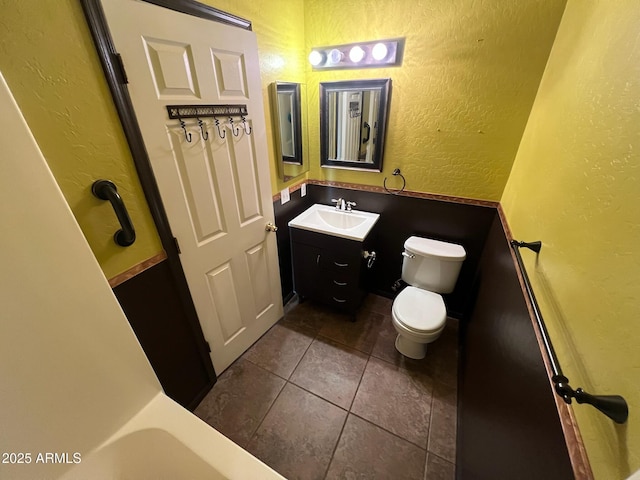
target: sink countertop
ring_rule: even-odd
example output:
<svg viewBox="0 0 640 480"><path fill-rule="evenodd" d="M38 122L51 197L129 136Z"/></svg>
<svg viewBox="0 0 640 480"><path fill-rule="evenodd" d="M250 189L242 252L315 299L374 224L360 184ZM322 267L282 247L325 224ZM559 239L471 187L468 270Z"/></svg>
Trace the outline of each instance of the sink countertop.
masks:
<svg viewBox="0 0 640 480"><path fill-rule="evenodd" d="M345 211L336 209L335 206L331 206L322 204L314 204L289 222L289 227L293 227L328 235L359 241L364 241L364 240L380 217L380 214L357 210Z"/></svg>

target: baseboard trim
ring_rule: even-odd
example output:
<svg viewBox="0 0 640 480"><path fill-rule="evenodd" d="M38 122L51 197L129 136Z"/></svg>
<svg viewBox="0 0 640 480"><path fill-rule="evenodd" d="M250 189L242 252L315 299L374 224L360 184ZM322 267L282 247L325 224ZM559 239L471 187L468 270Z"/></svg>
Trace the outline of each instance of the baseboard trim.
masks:
<svg viewBox="0 0 640 480"><path fill-rule="evenodd" d="M424 192L406 190L396 194L402 196L420 198L460 204L474 205L486 207L497 208L500 202L494 201L477 199ZM356 184L332 181L316 180L308 180L306 183L325 186L356 190L386 194L390 194L382 187L360 184Z"/></svg>
<svg viewBox="0 0 640 480"><path fill-rule="evenodd" d="M186 407L189 411L193 412L211 390L217 381L217 377L214 377L198 394Z"/></svg>
<svg viewBox="0 0 640 480"><path fill-rule="evenodd" d="M498 208L500 204L496 201L485 200L470 198L414 191L406 191L406 190L396 195L427 199L453 203L482 206L485 207ZM304 180L289 187L290 194L300 189L303 184L307 184L324 186L371 192L389 194L383 187L369 185L349 183L333 181L319 180ZM280 201L281 195L279 192L272 197L273 202Z"/></svg>

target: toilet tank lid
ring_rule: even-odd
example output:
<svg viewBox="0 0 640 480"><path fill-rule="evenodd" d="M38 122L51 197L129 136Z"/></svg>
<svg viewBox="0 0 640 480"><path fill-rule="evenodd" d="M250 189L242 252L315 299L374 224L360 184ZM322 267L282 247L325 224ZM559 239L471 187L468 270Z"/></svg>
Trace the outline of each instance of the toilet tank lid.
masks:
<svg viewBox="0 0 640 480"><path fill-rule="evenodd" d="M417 255L435 257L442 259L444 261L463 261L466 257L466 250L460 245L431 239L415 236L411 236L404 242L404 248L408 251Z"/></svg>

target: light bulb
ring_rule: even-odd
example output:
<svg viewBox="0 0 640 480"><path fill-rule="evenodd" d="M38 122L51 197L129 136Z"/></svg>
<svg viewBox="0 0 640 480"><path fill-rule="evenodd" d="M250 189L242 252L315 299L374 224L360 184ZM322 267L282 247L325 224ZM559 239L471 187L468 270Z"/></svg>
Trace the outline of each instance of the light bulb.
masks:
<svg viewBox="0 0 640 480"><path fill-rule="evenodd" d="M352 47L349 53L349 57L352 62L357 63L361 61L364 57L365 55L365 51L359 46L355 46L353 47Z"/></svg>
<svg viewBox="0 0 640 480"><path fill-rule="evenodd" d="M323 54L316 50L312 50L310 54L309 55L308 59L312 66L317 66L321 64L323 60Z"/></svg>
<svg viewBox="0 0 640 480"><path fill-rule="evenodd" d="M337 64L341 61L343 57L343 53L339 50L334 48L329 52L328 57L329 62L333 64Z"/></svg>
<svg viewBox="0 0 640 480"><path fill-rule="evenodd" d="M373 47L372 51L372 55L375 60L380 61L384 59L387 55L388 51L387 46L383 43L378 43Z"/></svg>

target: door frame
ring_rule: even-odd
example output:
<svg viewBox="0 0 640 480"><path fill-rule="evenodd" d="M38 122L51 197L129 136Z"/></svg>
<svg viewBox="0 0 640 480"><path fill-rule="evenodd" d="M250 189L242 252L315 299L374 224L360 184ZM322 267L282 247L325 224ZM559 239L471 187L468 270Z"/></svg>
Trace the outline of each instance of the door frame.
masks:
<svg viewBox="0 0 640 480"><path fill-rule="evenodd" d="M181 263L177 244L173 235L152 169L135 112L128 90L126 73L112 38L100 0L80 0L115 106L130 149L140 182L163 247L167 255L167 260L171 274L176 285L184 312L195 337L199 353L210 376L211 386L216 382L216 374L209 354L210 350L203 333ZM142 0L148 3L205 19L234 26L251 31L252 27L251 22L193 0Z"/></svg>

